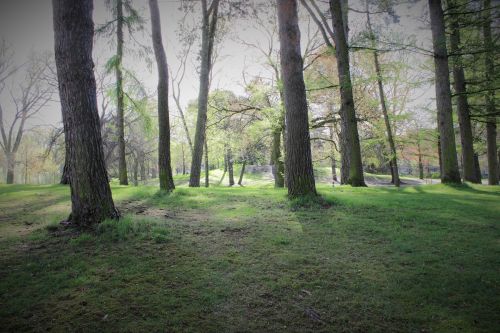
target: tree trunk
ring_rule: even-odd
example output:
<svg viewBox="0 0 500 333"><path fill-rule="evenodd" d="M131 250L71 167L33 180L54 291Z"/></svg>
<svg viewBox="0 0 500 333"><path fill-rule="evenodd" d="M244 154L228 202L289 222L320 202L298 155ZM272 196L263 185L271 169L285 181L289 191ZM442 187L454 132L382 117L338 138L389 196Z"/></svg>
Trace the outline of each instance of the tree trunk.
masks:
<svg viewBox="0 0 500 333"><path fill-rule="evenodd" d="M118 149L119 179L120 185L128 185L128 181L126 159L125 145L124 122L124 104L123 81L122 67L123 49L123 25L124 21L123 14L123 5L122 0L117 0L116 4L117 18L117 43L116 66L116 82L117 104L117 127Z"/></svg>
<svg viewBox="0 0 500 333"><path fill-rule="evenodd" d="M138 173L139 165L138 158L136 157L134 157L133 174L133 182L134 186L138 187Z"/></svg>
<svg viewBox="0 0 500 333"><path fill-rule="evenodd" d="M378 52L376 48L375 41L375 36L372 28L369 10L369 5L367 0L366 3L366 7L367 23L370 35L370 38L372 42L372 46L374 49L373 53L375 70L376 72L378 89L379 93L380 103L383 115L386 129L387 138L389 145L391 157L390 155L391 176L392 180L391 182L397 187L401 186L400 185L400 180L397 161L397 153L394 140L391 126L388 113L382 78L382 72L379 60Z"/></svg>
<svg viewBox="0 0 500 333"><path fill-rule="evenodd" d="M161 190L170 191L175 190L171 166L170 141L170 128L169 117L168 94L168 69L167 60L162 40L160 17L157 0L149 0L149 4L151 16L152 32L153 45L158 71L158 112L159 134L158 158L160 187Z"/></svg>
<svg viewBox="0 0 500 333"><path fill-rule="evenodd" d="M462 162L463 176L464 180L475 183L479 183L481 180L476 178L476 173L474 169L474 157L473 138L466 87L464 71L460 54L453 57L453 72L454 90L456 95L458 120L459 120L462 151ZM456 54L460 51L460 34L458 17L452 17L452 33L450 37L450 50L452 54ZM454 2L450 2L450 7L454 6Z"/></svg>
<svg viewBox="0 0 500 333"><path fill-rule="evenodd" d="M482 179L480 167L479 162L479 158L477 153L474 153L474 162L475 166L474 169L476 173L475 178L479 180L479 183L481 183L481 179Z"/></svg>
<svg viewBox="0 0 500 333"><path fill-rule="evenodd" d="M419 175L419 179L423 180L424 178L424 168L422 160L422 155L420 141L420 135L421 134L417 133L418 137L417 138L417 145L418 161Z"/></svg>
<svg viewBox="0 0 500 333"><path fill-rule="evenodd" d="M208 149L207 138L205 138L204 146L205 158L205 187L209 187L209 164L208 153Z"/></svg>
<svg viewBox="0 0 500 333"><path fill-rule="evenodd" d="M333 143L334 136L334 132L333 127L329 127L330 140L332 140L331 160L332 180L332 184L335 184L336 181L338 181L337 178L336 166L336 162L335 147Z"/></svg>
<svg viewBox="0 0 500 333"><path fill-rule="evenodd" d="M442 157L441 142L440 135L438 135L438 142L437 146L438 150L438 157L440 173L440 177L442 177L443 171L443 164Z"/></svg>
<svg viewBox="0 0 500 333"><path fill-rule="evenodd" d="M105 167L97 104L95 79L93 70L92 51L94 32L94 25L92 19L93 4L91 0L74 1L70 0L53 0L53 12L55 56L64 126L66 132L65 136L71 168L70 168L72 212L69 218L73 224L82 227L90 227L108 218L118 218L119 214L114 205Z"/></svg>
<svg viewBox="0 0 500 333"><path fill-rule="evenodd" d="M10 153L6 155L7 161L7 172L6 183L9 184L14 184L14 178L15 158L15 154L11 153Z"/></svg>
<svg viewBox="0 0 500 333"><path fill-rule="evenodd" d="M347 161L349 173L347 183L353 186L366 186L364 180L361 155L361 151L358 132L356 115L355 113L349 62L349 53L348 46L345 34L345 27L340 2L335 0L330 0L330 10L332 15L334 38L335 36L335 50L337 58L337 65L339 78L341 101L342 135L344 142L342 149L349 155L345 157Z"/></svg>
<svg viewBox="0 0 500 333"><path fill-rule="evenodd" d="M281 127L273 129L271 153L271 161L272 171L274 179L274 184L276 188L280 188L284 187L284 164L281 158L281 139L282 131Z"/></svg>
<svg viewBox="0 0 500 333"><path fill-rule="evenodd" d="M226 147L224 147L224 165L223 174L218 184L219 185L221 184L224 178L228 168L227 157Z"/></svg>
<svg viewBox="0 0 500 333"><path fill-rule="evenodd" d="M202 0L203 23L202 34L201 64L200 73L200 84L198 100L198 112L192 157L189 184L190 187L200 187L200 179L203 149L206 133L207 109L211 68L212 66L212 56L215 33L218 15L218 8L219 0L213 0L211 7L211 14L208 10L206 0Z"/></svg>
<svg viewBox="0 0 500 333"><path fill-rule="evenodd" d="M499 173L497 163L499 163L497 159L497 132L496 117L491 115L495 113L495 90L491 90L486 93L486 112L488 115L486 127L487 133L487 148L488 170L488 185L498 185L499 181ZM494 44L492 40L491 29L491 0L484 0L483 7L485 10L483 28L484 48L488 50L485 54L485 80L487 85L491 85L494 84L495 72L493 47L494 49Z"/></svg>
<svg viewBox="0 0 500 333"><path fill-rule="evenodd" d="M227 165L229 180L229 186L233 186L234 184L234 180L233 161L232 152L230 147L228 147L227 152Z"/></svg>
<svg viewBox="0 0 500 333"><path fill-rule="evenodd" d="M60 184L65 185L71 184L70 183L70 174L68 157L68 153L66 153L65 161L61 178L60 183Z"/></svg>
<svg viewBox="0 0 500 333"><path fill-rule="evenodd" d="M147 176L145 164L145 158L144 153L141 152L139 155L139 159L140 173L141 181L144 182L147 180Z"/></svg>
<svg viewBox="0 0 500 333"><path fill-rule="evenodd" d="M246 163L246 159L243 160L243 161L241 170L240 175L238 182L238 185L242 186L242 183L245 170Z"/></svg>
<svg viewBox="0 0 500 333"><path fill-rule="evenodd" d="M308 116L308 110L303 73L303 63L300 48L300 32L298 23L297 6L296 0L278 0L278 12L280 47L280 55L286 116L286 152L285 161L287 176L288 196L294 197L317 193L316 192L311 153Z"/></svg>
<svg viewBox="0 0 500 333"><path fill-rule="evenodd" d="M446 38L443 11L441 5L441 0L429 0L429 4L434 53L436 99L438 118L438 127L440 135L441 145L442 172L441 177L441 183L461 183L461 179L458 164L453 124L452 111L451 95L449 75L448 56L446 45Z"/></svg>

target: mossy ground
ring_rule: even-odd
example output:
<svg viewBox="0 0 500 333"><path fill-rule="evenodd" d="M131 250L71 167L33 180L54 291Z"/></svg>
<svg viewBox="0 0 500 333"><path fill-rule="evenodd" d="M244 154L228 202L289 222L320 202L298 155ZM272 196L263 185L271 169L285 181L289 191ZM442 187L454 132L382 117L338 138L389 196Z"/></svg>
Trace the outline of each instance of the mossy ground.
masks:
<svg viewBox="0 0 500 333"><path fill-rule="evenodd" d="M119 221L106 221L93 233L81 233L60 227L57 222L67 216L69 209L69 189L63 186L0 186L0 330L14 332L26 331L139 332L334 332L338 331L413 332L496 331L500 325L500 188L468 185L455 187L438 185L397 188L385 187L361 188L317 186L324 200L320 204L288 203L285 191L260 184L246 187L179 188L170 195L158 193L155 186L126 187L113 185L114 198L125 217Z"/></svg>

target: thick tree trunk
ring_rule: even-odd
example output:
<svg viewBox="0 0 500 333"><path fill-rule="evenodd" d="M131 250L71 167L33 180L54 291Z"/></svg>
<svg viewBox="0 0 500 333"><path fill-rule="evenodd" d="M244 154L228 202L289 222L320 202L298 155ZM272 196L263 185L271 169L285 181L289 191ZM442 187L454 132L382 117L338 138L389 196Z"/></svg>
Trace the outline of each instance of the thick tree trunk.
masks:
<svg viewBox="0 0 500 333"><path fill-rule="evenodd" d="M332 184L336 184L334 183L339 180L337 180L336 161L335 148L333 143L334 137L334 132L333 127L329 127L329 136L332 141L331 160L332 180Z"/></svg>
<svg viewBox="0 0 500 333"><path fill-rule="evenodd" d="M315 182L312 161L309 130L308 111L303 73L303 63L300 48L300 32L298 23L297 6L296 0L278 0L278 12L280 47L280 55L286 116L285 115L287 132L286 139L286 152L285 161L287 177L288 195L294 197L312 194L316 194Z"/></svg>
<svg viewBox="0 0 500 333"><path fill-rule="evenodd" d="M274 179L274 184L276 188L280 188L284 187L284 164L281 158L281 138L282 132L281 128L275 128L273 131L271 153L271 161L272 171Z"/></svg>
<svg viewBox="0 0 500 333"><path fill-rule="evenodd" d="M442 157L441 142L440 135L438 135L438 140L437 144L438 152L438 158L440 173L440 177L442 177L443 171L443 164Z"/></svg>
<svg viewBox="0 0 500 333"><path fill-rule="evenodd" d="M230 147L228 147L227 152L227 165L229 180L229 186L233 186L234 184L234 173L232 151Z"/></svg>
<svg viewBox="0 0 500 333"><path fill-rule="evenodd" d="M67 156L68 156L68 152L65 159L65 161L61 178L60 183L60 184L65 185L71 184L70 183L70 177L69 162Z"/></svg>
<svg viewBox="0 0 500 333"><path fill-rule="evenodd" d="M91 0L74 1L70 0L53 0L53 12L55 56L64 126L65 130L65 138L68 149L68 158L71 166L70 170L72 211L70 219L73 224L82 227L90 227L108 218L116 218L120 216L114 205L105 167L97 104L95 79L93 69L92 53L94 30L92 18L93 5Z"/></svg>
<svg viewBox="0 0 500 333"><path fill-rule="evenodd" d="M244 159L242 165L239 178L238 183L238 185L242 186L242 183L245 170L246 164L246 159Z"/></svg>
<svg viewBox="0 0 500 333"><path fill-rule="evenodd" d="M464 71L460 54L453 57L453 76L454 90L456 95L458 120L459 120L462 151L462 162L463 176L464 180L475 183L479 183L481 180L476 178L476 173L474 169L474 157L473 138L467 94ZM460 34L458 17L452 17L452 33L450 37L450 50L452 54L456 54L460 51ZM451 2L451 7L455 2Z"/></svg>
<svg viewBox="0 0 500 333"><path fill-rule="evenodd" d="M198 112L192 157L189 184L190 187L200 187L200 179L203 149L206 133L207 109L211 68L212 66L212 54L218 15L218 10L219 0L213 0L211 7L211 14L208 10L206 0L202 0L203 23L202 34L202 46L201 53L200 84L198 100Z"/></svg>
<svg viewBox="0 0 500 333"><path fill-rule="evenodd" d="M134 186L138 186L138 175L139 163L137 158L135 157L134 156L133 173L133 182Z"/></svg>
<svg viewBox="0 0 500 333"><path fill-rule="evenodd" d="M126 159L125 145L124 122L124 104L123 81L122 67L123 49L123 42L124 38L123 33L123 5L122 0L117 0L116 4L117 18L117 43L116 66L116 82L117 104L117 127L118 149L119 179L120 185L128 185L128 181Z"/></svg>
<svg viewBox="0 0 500 333"><path fill-rule="evenodd" d="M345 122L341 121L341 127L342 129L339 136L340 146L341 152L341 185L345 185L349 184L349 155L348 148L345 137L344 132L344 127L345 129L344 123Z"/></svg>
<svg viewBox="0 0 500 333"><path fill-rule="evenodd" d="M152 32L153 45L158 71L158 112L159 134L159 150L158 157L160 190L171 191L175 189L171 166L170 141L170 126L169 117L168 94L168 69L167 60L162 40L160 17L157 0L149 0L149 4L151 16Z"/></svg>
<svg viewBox="0 0 500 333"><path fill-rule="evenodd" d="M330 9L332 16L335 46L335 50L337 58L337 66L339 78L341 101L342 135L344 142L342 149L348 153L347 161L349 173L347 183L353 186L366 186L364 180L361 155L361 151L355 111L350 73L348 44L346 39L342 11L340 2L336 0L330 0Z"/></svg>
<svg viewBox="0 0 500 333"><path fill-rule="evenodd" d="M438 118L438 127L440 135L442 167L441 183L461 183L461 179L458 164L453 124L452 111L451 95L449 75L448 56L446 45L446 38L443 11L441 5L441 0L429 0L429 4L434 53L435 76L436 99Z"/></svg>
<svg viewBox="0 0 500 333"><path fill-rule="evenodd" d="M474 169L476 173L475 178L479 180L479 183L481 183L481 179L482 179L480 167L479 162L479 158L477 153L474 153L474 162L475 166Z"/></svg>
<svg viewBox="0 0 500 333"><path fill-rule="evenodd" d="M205 187L209 187L209 166L208 149L207 138L205 138L204 146L205 164Z"/></svg>
<svg viewBox="0 0 500 333"><path fill-rule="evenodd" d="M14 184L14 178L15 158L15 154L11 153L10 153L6 155L7 159L7 170L6 183L9 184Z"/></svg>
<svg viewBox="0 0 500 333"><path fill-rule="evenodd" d="M499 181L499 175L497 153L497 131L496 116L488 116L486 126L487 134L487 148L488 170L488 185L498 185ZM495 73L494 56L493 50L494 44L492 40L491 27L491 0L484 0L483 7L485 10L483 28L484 47L488 50L485 54L485 74L486 84L490 85L494 84ZM486 93L486 113L490 115L494 114L496 110L495 101L495 90L491 90Z"/></svg>

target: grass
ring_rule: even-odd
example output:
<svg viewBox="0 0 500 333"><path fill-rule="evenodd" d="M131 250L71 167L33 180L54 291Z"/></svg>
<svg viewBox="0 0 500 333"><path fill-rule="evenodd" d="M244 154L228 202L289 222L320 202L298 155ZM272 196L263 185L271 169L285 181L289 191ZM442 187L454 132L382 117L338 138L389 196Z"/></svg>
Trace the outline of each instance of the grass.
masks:
<svg viewBox="0 0 500 333"><path fill-rule="evenodd" d="M129 187L113 186L114 198L125 217L119 221L104 221L93 235L63 229L56 223L69 212L69 190L62 186L0 186L0 331L58 331L153 332L164 331L187 332L330 332L334 331L373 332L492 332L499 328L500 290L500 224L500 188L470 185L459 186L431 185L401 188L383 187L362 188L318 186L322 201L287 202L284 191L260 184L241 188L212 187L195 189L180 187L171 195L159 194L154 186Z"/></svg>

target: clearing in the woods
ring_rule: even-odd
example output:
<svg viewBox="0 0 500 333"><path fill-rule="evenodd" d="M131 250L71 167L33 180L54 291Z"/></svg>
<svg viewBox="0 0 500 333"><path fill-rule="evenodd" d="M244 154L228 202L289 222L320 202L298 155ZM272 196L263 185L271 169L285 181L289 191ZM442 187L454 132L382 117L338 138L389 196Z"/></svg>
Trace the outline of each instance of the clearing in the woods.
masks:
<svg viewBox="0 0 500 333"><path fill-rule="evenodd" d="M323 202L287 202L285 190L277 190L267 185L258 184L244 187L179 188L171 195L158 195L156 186L112 187L115 201L124 216L122 220L103 222L95 233L81 233L59 226L58 222L69 214L69 188L64 186L0 185L0 331L97 331L144 332L167 331L185 332L370 331L442 332L451 331L493 331L499 327L500 291L500 188L466 185L455 187L440 185L359 188L318 186Z"/></svg>

